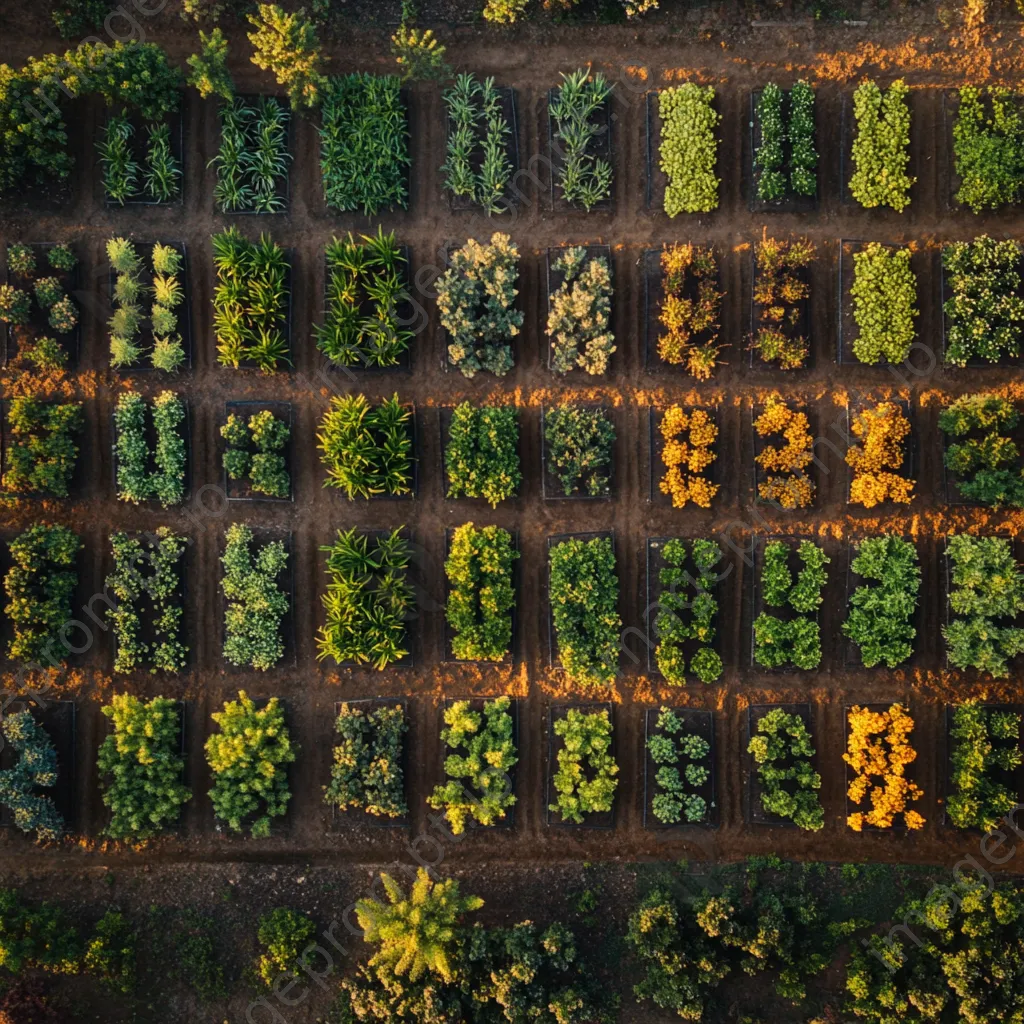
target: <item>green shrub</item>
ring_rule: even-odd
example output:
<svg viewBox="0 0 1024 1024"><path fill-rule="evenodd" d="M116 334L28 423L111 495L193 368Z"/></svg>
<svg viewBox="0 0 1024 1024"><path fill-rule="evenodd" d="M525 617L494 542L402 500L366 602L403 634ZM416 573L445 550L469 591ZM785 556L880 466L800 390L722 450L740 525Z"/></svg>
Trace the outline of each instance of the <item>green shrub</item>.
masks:
<svg viewBox="0 0 1024 1024"><path fill-rule="evenodd" d="M853 109L857 130L852 149L853 172L848 185L854 198L865 208L888 206L900 213L910 202L909 190L915 180L908 176L911 116L908 101L909 90L903 79L897 79L883 92L874 81L865 81L856 89L853 99Z"/></svg>
<svg viewBox="0 0 1024 1024"><path fill-rule="evenodd" d="M256 972L267 987L273 986L279 975L298 972L302 955L310 942L316 930L313 920L301 912L279 907L261 916L257 936L260 944L265 950L257 959Z"/></svg>
<svg viewBox="0 0 1024 1024"><path fill-rule="evenodd" d="M860 363L873 364L883 361L893 364L901 364L908 358L915 335L914 319L920 314L915 305L917 297L916 277L911 267L911 250L907 248L893 248L873 241L854 254L854 278L851 290L854 318L859 332L853 342L854 354Z"/></svg>
<svg viewBox="0 0 1024 1024"><path fill-rule="evenodd" d="M57 303L64 295L63 289L59 279L51 276L35 279L34 284L35 297L38 303L43 309L49 309Z"/></svg>
<svg viewBox="0 0 1024 1024"><path fill-rule="evenodd" d="M716 634L715 620L718 613L718 601L713 593L718 581L715 567L723 556L717 542L706 539L697 539L691 542L689 555L698 571L695 579L685 567L688 556L685 541L674 537L664 544L661 554L664 564L659 571L658 580L661 588L651 611L657 611L653 623L657 644L655 652L658 669L670 685L685 684L686 663L684 645L691 642L697 646L690 660L690 671L706 684L720 679L723 669L722 660L713 645Z"/></svg>
<svg viewBox="0 0 1024 1024"><path fill-rule="evenodd" d="M7 645L7 656L16 661L56 666L62 664L69 647L62 635L62 627L74 618L71 600L78 582L76 563L82 544L78 536L66 527L36 522L9 543L9 552L12 563L4 578L4 590L10 602L3 609L13 625L14 636Z"/></svg>
<svg viewBox="0 0 1024 1024"><path fill-rule="evenodd" d="M981 537L959 534L948 537L946 549L950 574L948 601L951 615L950 621L942 629L949 663L960 670L972 667L998 678L1009 677L1011 660L1024 650L1024 628L1009 625L1024 609L1024 576L1014 557L1010 540L998 537Z"/></svg>
<svg viewBox="0 0 1024 1024"><path fill-rule="evenodd" d="M499 502L516 497L522 481L519 453L519 413L517 407L484 405L476 408L467 400L454 408L444 452L445 467L448 483L447 498L485 498L493 509Z"/></svg>
<svg viewBox="0 0 1024 1024"><path fill-rule="evenodd" d="M616 432L613 422L605 410L566 403L558 407L544 410L543 422L544 436L547 452L547 470L559 480L566 498L582 492L591 497L602 497L610 493L610 473Z"/></svg>
<svg viewBox="0 0 1024 1024"><path fill-rule="evenodd" d="M215 201L220 212L249 211L263 213L283 212L287 204L286 191L289 167L292 157L288 150L289 110L273 96L262 96L250 105L238 97L222 106L220 112L221 140L218 152L210 164L218 169L214 193Z"/></svg>
<svg viewBox="0 0 1024 1024"><path fill-rule="evenodd" d="M480 81L473 74L463 73L457 77L454 85L443 93L448 120L446 160L441 170L444 175L444 188L454 196L468 198L488 215L504 213L509 207L506 193L514 168L509 155L511 128L504 115L501 91L495 86L493 76Z"/></svg>
<svg viewBox="0 0 1024 1024"><path fill-rule="evenodd" d="M411 493L412 479L413 411L402 405L397 394L373 407L363 394L332 398L330 409L323 416L317 436L322 462L328 472L323 486L343 489L349 500L380 495L395 497Z"/></svg>
<svg viewBox="0 0 1024 1024"><path fill-rule="evenodd" d="M171 532L168 527L160 527L143 539L119 531L110 536L114 567L104 583L116 599L116 607L109 613L114 626L115 650L114 673L126 673L147 666L152 674L157 671L182 672L186 667L189 647L183 642L184 632L184 554L188 540ZM153 639L147 642L142 639L143 620L149 623Z"/></svg>
<svg viewBox="0 0 1024 1024"><path fill-rule="evenodd" d="M1014 240L997 240L983 234L970 242L953 242L943 247L942 260L949 296L943 306L946 322L945 362L962 368L973 358L995 363L1005 357L1018 358L1021 351L1021 336L1024 325L1024 298L1019 293L1021 282L1021 248Z"/></svg>
<svg viewBox="0 0 1024 1024"><path fill-rule="evenodd" d="M231 664L266 671L274 667L283 657L285 650L282 622L290 607L289 595L278 585L278 577L286 570L289 556L283 541L274 541L253 550L253 533L245 524L233 523L228 527L225 553L221 559L224 569L221 585L227 604L225 615L224 657Z"/></svg>
<svg viewBox="0 0 1024 1024"><path fill-rule="evenodd" d="M43 841L60 839L65 832L65 823L50 796L40 794L36 790L52 788L57 784L59 773L57 753L48 734L29 711L25 710L3 716L2 730L5 743L18 757L10 768L0 770L0 805L10 808L15 826L25 833L35 831L37 840Z"/></svg>
<svg viewBox="0 0 1024 1024"><path fill-rule="evenodd" d="M334 545L320 548L327 553L328 587L322 598L326 613L326 622L317 635L318 659L330 657L339 663L371 664L379 670L408 656L407 622L412 616L414 592L408 580L408 569L411 553L410 546L398 529L388 535L376 537L359 533L354 526L347 532L339 531Z"/></svg>
<svg viewBox="0 0 1024 1024"><path fill-rule="evenodd" d="M78 260L67 244L57 244L48 249L47 254L47 260L50 267L55 270L69 273L77 266Z"/></svg>
<svg viewBox="0 0 1024 1024"><path fill-rule="evenodd" d="M106 0L54 0L51 11L52 18L62 38L67 39L83 36L101 28L110 10Z"/></svg>
<svg viewBox="0 0 1024 1024"><path fill-rule="evenodd" d="M182 928L171 935L179 977L206 1003L225 998L227 994L223 966L219 963L214 937L218 921L188 907L182 914Z"/></svg>
<svg viewBox="0 0 1024 1024"><path fill-rule="evenodd" d="M775 83L768 83L762 91L756 106L756 116L762 138L753 158L755 181L758 200L771 202L787 198L787 194L814 197L817 190L816 174L818 155L815 146L815 90L801 78L786 93Z"/></svg>
<svg viewBox="0 0 1024 1024"><path fill-rule="evenodd" d="M549 105L554 151L560 156L554 171L558 188L565 202L581 206L587 211L600 202L611 198L613 169L609 161L593 154L594 143L606 127L597 117L611 94L612 87L599 72L591 78L589 69L582 68L570 74L562 73L563 85L555 90Z"/></svg>
<svg viewBox="0 0 1024 1024"><path fill-rule="evenodd" d="M182 805L191 799L192 792L181 782L186 759L181 751L181 720L179 706L170 698L158 697L144 703L131 694L115 694L100 711L112 722L112 730L100 746L97 761L104 803L111 811L111 819L103 833L113 839L136 841L154 837L178 819Z"/></svg>
<svg viewBox="0 0 1024 1024"><path fill-rule="evenodd" d="M671 218L682 212L692 213L714 211L719 205L718 192L720 181L714 174L717 155L717 141L714 131L723 118L713 107L715 92L713 87L702 88L691 81L682 85L663 89L658 94L659 114L662 122L659 167L668 178L664 198L664 210Z"/></svg>
<svg viewBox="0 0 1024 1024"><path fill-rule="evenodd" d="M31 298L27 292L9 285L0 285L0 318L3 322L17 326L27 324L31 315Z"/></svg>
<svg viewBox="0 0 1024 1024"><path fill-rule="evenodd" d="M961 181L956 197L958 203L969 206L976 215L986 208L995 209L1004 204L1017 202L1024 184L1024 124L1019 107L1019 99L1006 88L994 86L983 90L973 86L962 86L959 91L959 107L953 127L953 142L955 170Z"/></svg>
<svg viewBox="0 0 1024 1024"><path fill-rule="evenodd" d="M290 269L288 255L266 233L262 233L258 243L249 242L236 228L232 227L212 237L217 283L214 293L214 324L219 364L237 369L245 362L253 365L264 374L274 373L282 362L291 365L288 333L290 306L288 281Z"/></svg>
<svg viewBox="0 0 1024 1024"><path fill-rule="evenodd" d="M754 622L754 658L758 665L767 668L777 668L790 665L807 670L814 669L819 665L822 653L817 612L823 600L822 591L828 579L826 566L830 561L823 549L810 541L800 541L796 553L802 565L795 583L789 568L790 549L784 541L771 541L766 544L759 582L763 606L770 608L790 609L797 614L785 619L762 610Z"/></svg>
<svg viewBox="0 0 1024 1024"><path fill-rule="evenodd" d="M36 258L31 247L21 243L13 243L7 246L7 264L9 273L25 277L31 277L36 269Z"/></svg>
<svg viewBox="0 0 1024 1024"><path fill-rule="evenodd" d="M939 414L939 428L948 437L943 464L957 478L955 486L964 498L987 505L1019 507L1024 506L1024 470L1018 465L1020 454L1017 444L1006 433L1014 430L1019 422L1019 412L1012 402L993 393L977 393L961 396Z"/></svg>
<svg viewBox="0 0 1024 1024"><path fill-rule="evenodd" d="M291 485L286 458L282 453L291 437L291 426L282 418L275 417L272 411L265 409L250 416L247 421L232 413L220 429L220 433L227 443L223 458L224 468L230 480L247 480L254 494L281 499L290 498Z"/></svg>
<svg viewBox="0 0 1024 1024"><path fill-rule="evenodd" d="M482 369L502 377L515 365L511 341L520 334L525 315L514 307L518 281L519 249L506 233L495 232L487 245L470 238L462 247L450 252L448 268L436 283L438 309L442 326L448 333L448 361L470 379Z"/></svg>
<svg viewBox="0 0 1024 1024"><path fill-rule="evenodd" d="M587 686L606 686L611 684L617 674L621 624L617 608L619 587L612 539L598 536L588 541L573 538L554 545L549 550L549 599L560 660L570 681Z"/></svg>
<svg viewBox="0 0 1024 1024"><path fill-rule="evenodd" d="M699 823L707 820L710 809L705 799L696 792L711 778L710 744L696 733L684 732L684 723L675 712L663 705L656 721L656 732L649 735L646 744L647 751L657 768L653 785L652 812L655 818L664 824L678 824L684 817L687 824Z"/></svg>
<svg viewBox="0 0 1024 1024"><path fill-rule="evenodd" d="M334 747L330 786L325 787L324 801L342 811L354 809L379 817L400 818L409 814L404 789L403 751L404 737L408 730L408 723L403 707L398 704L378 707L366 712L354 704L343 703L340 707L335 727L340 742Z"/></svg>
<svg viewBox="0 0 1024 1024"><path fill-rule="evenodd" d="M16 494L33 494L67 498L79 451L76 440L84 425L82 404L50 404L25 396L15 396L10 399L7 416L3 489Z"/></svg>
<svg viewBox="0 0 1024 1024"><path fill-rule="evenodd" d="M514 725L508 696L484 701L482 712L471 710L469 701L454 701L444 711L444 727L441 731L441 740L448 752L445 761L446 782L435 787L427 802L431 808L443 811L453 835L462 835L468 822L490 827L505 819L507 810L517 803L509 777L520 757L513 737Z"/></svg>
<svg viewBox="0 0 1024 1024"><path fill-rule="evenodd" d="M136 932L128 919L122 913L109 909L97 923L85 951L84 964L85 970L99 978L110 991L128 996L134 991L136 972Z"/></svg>
<svg viewBox="0 0 1024 1024"><path fill-rule="evenodd" d="M63 78L74 82L73 90L81 94L96 94L102 97L108 107L127 106L136 110L146 122L159 123L180 108L183 77L179 69L169 63L167 53L158 45L133 39L126 42L117 41L109 45L103 42L83 42L76 50L65 53Z"/></svg>
<svg viewBox="0 0 1024 1024"><path fill-rule="evenodd" d="M423 81L440 80L450 77L451 69L445 61L446 48L435 37L431 29L420 30L409 25L403 20L396 31L391 37L391 52L402 71L402 81Z"/></svg>
<svg viewBox="0 0 1024 1024"><path fill-rule="evenodd" d="M324 89L320 129L322 177L326 206L340 212L360 211L369 217L386 210L408 207L408 169L410 165L408 117L401 95L401 81L397 76L355 73L329 79Z"/></svg>
<svg viewBox="0 0 1024 1024"><path fill-rule="evenodd" d="M549 805L549 810L559 814L563 822L581 824L587 814L608 812L612 810L619 769L611 753L612 723L608 710L589 713L569 707L565 716L554 721L554 734L563 740L557 754L558 769L552 773L552 785L557 796L556 803Z"/></svg>
<svg viewBox="0 0 1024 1024"><path fill-rule="evenodd" d="M1020 748L1021 715L1011 711L988 708L974 700L955 706L949 735L952 745L950 757L950 791L946 801L946 809L950 822L957 828L975 828L987 833L996 831L1004 819L1018 803L1016 788L1006 784L1024 761Z"/></svg>
<svg viewBox="0 0 1024 1024"><path fill-rule="evenodd" d="M610 330L612 287L609 260L603 256L588 258L585 246L567 247L551 264L551 271L562 274L562 283L548 296L549 308L546 327L551 346L551 367L556 373L564 374L577 367L592 375L603 375L607 370L611 355L616 351L614 336Z"/></svg>
<svg viewBox="0 0 1024 1024"><path fill-rule="evenodd" d="M841 631L858 646L863 665L869 669L883 663L892 670L913 655L916 628L913 621L919 598L921 574L917 552L914 544L892 535L864 539L858 545L851 566L852 571L865 581L850 594L848 614Z"/></svg>
<svg viewBox="0 0 1024 1024"><path fill-rule="evenodd" d="M278 5L260 3L257 15L249 14L247 19L256 30L247 35L255 50L251 58L255 65L274 74L278 84L285 87L293 109L317 107L327 81L321 69L326 61L313 22L306 17L304 7L296 13L287 13Z"/></svg>
<svg viewBox="0 0 1024 1024"><path fill-rule="evenodd" d="M215 817L233 832L242 832L247 825L253 838L269 838L273 818L285 815L291 797L286 766L296 760L296 747L292 744L284 717L284 710L276 697L271 699L259 710L243 689L236 700L225 701L223 711L210 716L221 731L209 735L205 747L206 757L213 779L209 795L213 805Z"/></svg>
<svg viewBox="0 0 1024 1024"><path fill-rule="evenodd" d="M228 42L220 28L215 28L209 34L199 30L200 51L189 57L186 64L192 69L188 79L188 84L198 90L201 98L205 99L212 95L221 97L225 102L232 103L234 96L234 84L227 64L228 56Z"/></svg>
<svg viewBox="0 0 1024 1024"><path fill-rule="evenodd" d="M761 788L760 801L765 812L791 821L803 830L818 831L824 827L824 813L817 792L821 787L821 776L812 769L811 760L815 753L810 731L800 716L777 706L757 721L757 734L751 737L747 749L755 761Z"/></svg>
<svg viewBox="0 0 1024 1024"><path fill-rule="evenodd" d="M12 888L0 888L0 966L16 976L27 970L41 970L55 974L76 974L79 970L83 953L83 944L77 930L58 906L45 901L32 909L23 902L18 891Z"/></svg>
<svg viewBox="0 0 1024 1024"><path fill-rule="evenodd" d="M408 270L407 261L396 241L394 232L385 235L379 225L377 236L361 235L358 243L350 232L345 240L334 237L326 249L327 274L327 306L324 325L314 325L317 346L333 365L381 368L397 366L403 354L407 352L415 333L401 325L400 306L410 298L406 281Z"/></svg>
<svg viewBox="0 0 1024 1024"><path fill-rule="evenodd" d="M454 530L445 564L445 571L449 586L445 619L454 633L451 643L455 660L502 661L511 649L515 591L513 585L513 565L520 556L508 531L495 526L485 526L477 530L471 522Z"/></svg>

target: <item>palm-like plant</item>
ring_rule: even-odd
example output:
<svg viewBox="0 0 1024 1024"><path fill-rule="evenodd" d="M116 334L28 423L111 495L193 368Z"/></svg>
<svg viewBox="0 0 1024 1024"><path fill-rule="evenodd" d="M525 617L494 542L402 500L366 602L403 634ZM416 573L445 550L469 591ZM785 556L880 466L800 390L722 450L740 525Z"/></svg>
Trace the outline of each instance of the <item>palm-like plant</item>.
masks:
<svg viewBox="0 0 1024 1024"><path fill-rule="evenodd" d="M128 118L123 116L114 116L107 121L103 138L97 146L103 168L105 193L108 199L122 205L136 194L141 167L132 157L130 143L134 130Z"/></svg>

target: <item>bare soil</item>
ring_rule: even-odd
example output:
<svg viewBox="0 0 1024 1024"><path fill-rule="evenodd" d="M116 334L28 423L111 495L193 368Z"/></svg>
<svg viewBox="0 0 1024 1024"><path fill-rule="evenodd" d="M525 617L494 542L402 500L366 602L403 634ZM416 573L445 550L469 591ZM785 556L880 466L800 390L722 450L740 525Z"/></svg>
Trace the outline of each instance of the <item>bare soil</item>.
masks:
<svg viewBox="0 0 1024 1024"><path fill-rule="evenodd" d="M322 317L325 241L338 232L369 230L369 218L328 214L320 192L316 127L304 117L295 124L290 208L283 216L225 217L214 213L211 159L219 142L216 106L189 92L185 100L186 174L184 207L112 209L101 202L94 146L105 112L96 104L78 103L71 123L79 170L65 206L42 200L8 205L0 215L2 241L72 241L83 259L81 368L71 391L87 399L81 488L67 503L20 502L0 515L5 538L39 516L72 525L84 536L81 602L102 589L112 529L143 530L165 524L189 536L187 628L194 659L187 675L112 678L112 639L101 631L58 688L78 701L77 793L82 841L43 849L9 832L0 837L4 873L144 867L165 894L197 863L357 867L410 859L408 841L429 860L442 847L448 865L506 884L558 862L663 859L733 860L757 852L806 859L876 860L951 865L979 842L941 826L945 702L974 694L1013 702L1019 686L945 672L942 651L942 536L958 528L1022 531L1024 516L945 504L937 412L945 398L992 386L1020 398L1019 370L1009 367L952 372L941 368L938 246L949 239L1021 236L1024 218L1019 208L976 216L950 207L950 166L941 92L964 81L1009 80L1020 54L1011 36L946 34L930 8L852 29L796 24L716 29L705 13L635 28L531 26L505 34L468 26L441 32L454 63L517 88L521 155L538 171L515 215L493 220L452 212L441 191L445 116L439 89L419 84L410 89L411 208L378 219L411 249L419 320L409 372L346 375L320 369L311 328ZM107 237L184 240L190 253L193 367L169 384L187 395L191 411L192 499L184 511L130 507L113 498L111 412L118 393L129 384L151 396L167 385L149 372L120 377L107 370ZM574 692L549 664L546 547L549 535L614 530L627 641L613 698L620 783L613 830L566 829L548 825L545 797L550 705L605 696ZM351 525L414 530L423 586L414 633L415 667L384 672L331 668L314 658L325 578L321 546ZM98 710L114 689L188 700L189 778L195 793L176 835L138 851L102 846L105 819L94 760L107 723ZM301 753L292 777L293 804L285 826L269 840L233 839L214 831L203 748L212 713L241 686L257 697L282 696ZM721 649L727 670L718 685L671 689L647 669L645 606L647 537L720 537L734 568L721 588ZM516 827L447 843L429 819L425 796L440 778L440 721L444 699L505 693L521 699ZM508 230L523 252L520 300L527 316L514 370L502 380L449 373L431 288L444 240L483 236ZM211 321L211 235L231 223L252 235L264 230L293 251L293 371L268 377L218 367ZM643 253L667 241L713 243L723 255L725 366L707 386L645 364ZM221 658L220 554L225 528L234 520L292 535L296 663L265 675L228 670ZM443 662L444 531L469 520L516 530L521 553L515 665L491 668ZM921 248L918 333L926 356L915 371L836 366L840 239L909 243ZM320 791L329 778L335 701L378 696L409 698L409 830L334 827ZM766 674L750 666L752 534L817 534L833 559L822 623L825 657L819 672ZM908 671L851 671L839 630L844 613L848 540L889 529L916 538L924 575L919 652ZM416 404L420 485L414 501L351 502L325 488L313 438L330 395L357 391L376 399L394 393ZM843 707L856 702L898 700L910 704L926 828L912 835L856 835L844 826ZM646 92L690 76L719 88L721 207L712 215L671 220L647 204ZM614 199L610 213L553 213L542 161L547 141L546 94L564 72L588 62L614 80ZM817 835L745 823L747 707L770 703L809 703L822 772L826 827ZM812 214L751 214L748 207L750 90L772 77L788 84L802 74L818 85L819 205ZM863 210L841 197L844 98L867 72L887 81L902 73L913 86L912 204L904 215ZM606 379L557 378L547 370L545 250L568 243L612 246L616 351ZM660 831L643 829L645 714L661 702L715 711L715 762L720 828ZM795 375L749 367L750 246L763 233L806 235L818 245L811 303L812 368ZM493 511L480 504L444 499L438 411L466 399L513 401L522 408L523 494ZM846 392L909 399L918 450L914 503L867 512L846 506L845 424ZM610 502L543 501L540 452L540 407L568 396L616 406L615 485ZM292 402L294 503L222 501L219 433L227 401ZM719 498L709 511L650 502L648 406L720 403ZM813 508L788 514L755 505L750 405L775 389L808 407L818 430L818 498ZM12 62L61 44L24 4L7 4L0 16L0 56ZM335 68L391 69L385 32L354 27L331 50ZM194 39L176 19L161 15L149 35L183 61ZM233 69L240 92L273 89L238 48Z"/></svg>

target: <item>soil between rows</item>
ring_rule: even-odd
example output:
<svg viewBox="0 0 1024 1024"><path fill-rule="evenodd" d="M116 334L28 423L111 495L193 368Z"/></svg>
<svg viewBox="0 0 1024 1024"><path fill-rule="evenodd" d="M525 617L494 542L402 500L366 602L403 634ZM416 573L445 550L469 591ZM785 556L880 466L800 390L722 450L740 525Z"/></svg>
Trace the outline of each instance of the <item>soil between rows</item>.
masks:
<svg viewBox="0 0 1024 1024"><path fill-rule="evenodd" d="M530 186L516 214L494 219L450 212L441 194L445 118L439 90L419 85L410 91L412 166L410 208L378 218L412 252L418 310L411 375L321 373L310 326L322 316L324 243L333 235L377 226L367 217L327 215L321 199L314 125L297 118L288 213L271 217L231 218L214 213L211 159L217 144L216 104L187 95L184 207L110 209L96 199L94 140L106 114L98 104L83 104L72 134L80 169L65 209L22 207L0 213L1 241L71 240L83 260L81 388L90 392L81 454L90 470L75 500L46 504L47 517L74 526L83 536L81 603L97 590L110 565L108 533L167 525L194 538L186 619L193 660L188 676L110 679L110 635L102 633L74 665L85 670L67 693L78 700L77 791L80 829L95 837L104 822L94 756L106 728L98 709L113 689L190 700L189 776L195 791L180 834L139 853L107 851L103 862L221 860L382 862L396 857L408 839L402 830L332 830L320 790L329 778L334 703L345 698L409 697L411 835L428 828L426 802L440 758L442 699L507 692L521 698L519 800L513 832L475 832L452 851L454 861L670 858L730 859L768 850L784 856L952 862L977 842L940 828L944 699L1014 689L941 677L941 534L983 519L979 510L945 508L936 403L919 400L936 389L955 395L1015 380L1012 369L901 374L875 368L836 366L838 245L842 238L930 244L983 232L1024 235L1020 210L974 216L947 208L948 161L941 138L941 89L915 92L912 171L919 176L907 214L863 211L839 198L840 133L821 132L820 203L814 215L750 214L741 183L749 152L749 90L768 76L735 65L729 55L658 40L643 44L648 83L620 77L626 50L611 31L539 48L527 40L453 43L449 56L516 89L522 159L546 151L546 91L585 53L621 85L613 110L615 183L611 213L549 213L545 184ZM194 366L171 384L188 397L192 422L192 499L187 512L117 504L111 486L110 414L123 381L106 369L107 237L184 241L190 254ZM614 530L621 585L620 613L630 632L614 699L620 781L614 830L561 830L545 824L546 724L551 703L604 698L571 691L547 664L546 538L553 534ZM651 247L691 239L722 253L723 324L727 364L700 394L721 397L719 457L723 488L712 510L675 510L648 501L648 404L682 400L692 385L678 374L644 367L642 256ZM314 659L325 577L320 547L351 526L414 529L423 551L422 617L414 669L385 672L332 668ZM645 675L644 606L647 537L728 537L736 578L719 618L725 673L717 686L672 689ZM213 711L242 685L254 696L282 696L301 753L292 775L293 806L286 829L268 841L235 840L213 832L202 747ZM515 369L502 381L445 372L435 304L425 297L443 240L485 235L507 229L523 253L520 303L527 314ZM293 251L293 371L266 378L217 366L210 305L214 280L209 236L230 223L253 237L262 229ZM848 537L886 528L917 532L923 572L922 649L917 673L846 670L838 635L843 616L845 551L832 534L839 528ZM777 677L749 669L749 543L752 532L827 534L833 560L821 619L825 650L821 672ZM517 530L522 554L516 665L509 670L442 664L444 530L471 520ZM645 91L685 60L731 79L719 92L721 208L709 216L671 219L647 205ZM265 675L232 671L222 662L218 556L227 524L235 520L292 534L297 664ZM330 393L360 391L378 399L396 391L423 412L420 489L414 501L349 502L323 487L314 438ZM925 829L910 845L898 836L856 836L844 826L843 707L851 703L912 700ZM743 782L747 705L809 702L821 762L826 828L816 835L743 825ZM713 835L684 831L653 835L642 828L645 711L661 702L713 709L720 827ZM614 280L613 323L618 345L607 379L558 379L547 370L547 342L541 331L545 249L573 243L611 245ZM914 503L850 517L839 436L845 410L832 392L900 387L911 396L920 448ZM514 394L522 403L523 495L496 510L445 499L430 407ZM751 245L765 229L781 237L804 233L818 245L810 315L813 367L797 377L747 368ZM789 514L750 504L752 456L747 404L775 386L817 411L823 466L815 508ZM219 427L227 400L290 401L294 411L294 504L221 504L202 486L221 480ZM618 405L614 496L608 502L544 502L541 493L540 406L569 395ZM18 835L0 836L0 860L7 865L76 862L89 855L71 847L39 851ZM918 337L937 346L942 333L938 283L933 270L920 281ZM828 82L819 87L818 125L839 125L845 89ZM26 502L2 515L5 537L38 516L38 506ZM268 81L240 61L234 69L240 90L268 89ZM148 395L168 385L151 374L121 375ZM39 48L39 38L4 41L8 59ZM193 41L172 26L167 45L183 60ZM386 46L377 40L369 66L386 70ZM990 525L1020 526L1017 516L987 515Z"/></svg>

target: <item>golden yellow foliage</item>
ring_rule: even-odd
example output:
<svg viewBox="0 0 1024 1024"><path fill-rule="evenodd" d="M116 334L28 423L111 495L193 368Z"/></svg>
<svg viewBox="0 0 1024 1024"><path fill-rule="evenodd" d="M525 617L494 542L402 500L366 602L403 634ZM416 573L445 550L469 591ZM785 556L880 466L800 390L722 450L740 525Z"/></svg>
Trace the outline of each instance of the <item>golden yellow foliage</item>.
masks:
<svg viewBox="0 0 1024 1024"><path fill-rule="evenodd" d="M914 720L901 703L895 703L882 713L855 704L848 713L849 736L843 759L855 773L846 793L853 804L860 805L867 797L872 805L869 812L856 812L848 816L847 823L853 830L860 831L865 827L890 828L897 814L903 814L904 825L911 830L921 829L925 819L916 811L906 809L907 803L921 799L923 790L905 777L906 767L916 759L917 753L908 741L914 726Z"/></svg>
<svg viewBox="0 0 1024 1024"><path fill-rule="evenodd" d="M905 441L910 432L910 424L899 405L893 402L881 402L872 409L865 410L854 417L851 430L861 443L848 448L845 459L854 472L850 493L850 502L870 508L887 500L897 503L910 503L915 482L899 475L897 471L903 467Z"/></svg>
<svg viewBox="0 0 1024 1024"><path fill-rule="evenodd" d="M805 471L813 459L812 450L813 440L807 415L789 408L777 393L766 398L761 414L754 419L754 429L760 438L780 433L787 444L783 446L766 445L754 459L768 474L781 473L785 476L769 475L767 482L758 485L758 494L762 500L778 502L783 508L801 508L812 504L815 486Z"/></svg>
<svg viewBox="0 0 1024 1024"><path fill-rule="evenodd" d="M704 409L696 409L689 413L678 405L674 405L665 411L659 428L665 443L662 452L662 460L667 470L658 485L661 493L671 496L674 508L683 508L689 501L707 509L720 488L701 474L716 458L713 446L717 439L718 429L710 413ZM686 432L686 439L680 438Z"/></svg>
<svg viewBox="0 0 1024 1024"><path fill-rule="evenodd" d="M709 380L717 364L717 356L722 347L717 343L722 294L717 289L717 263L712 249L687 244L665 245L661 255L664 294L659 313L659 321L666 332L658 337L659 358L672 365L685 365L688 373L698 380ZM697 345L693 339L700 334L708 335L703 343Z"/></svg>

